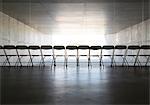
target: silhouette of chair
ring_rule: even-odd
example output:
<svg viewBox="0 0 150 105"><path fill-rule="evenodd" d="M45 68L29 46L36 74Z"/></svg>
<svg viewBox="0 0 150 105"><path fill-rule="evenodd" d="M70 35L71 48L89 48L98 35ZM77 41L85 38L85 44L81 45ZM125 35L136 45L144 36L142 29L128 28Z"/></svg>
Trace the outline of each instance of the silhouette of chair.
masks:
<svg viewBox="0 0 150 105"><path fill-rule="evenodd" d="M116 65L115 58L120 58L118 60L120 61L117 63L122 63L124 58L124 56L126 52L127 46L125 45L116 45L114 49L114 56L112 62L113 60L113 65L115 62L115 67ZM122 61L121 62L121 60L122 60ZM126 61L125 62L126 64Z"/></svg>
<svg viewBox="0 0 150 105"><path fill-rule="evenodd" d="M77 46L71 46L71 45L66 46L66 67L68 63L68 57L73 57L73 56L76 57L76 62L77 62L77 59L78 57L77 57L77 49L79 48ZM72 51L76 50L76 52L75 53L73 52ZM71 51L71 52L70 52Z"/></svg>
<svg viewBox="0 0 150 105"><path fill-rule="evenodd" d="M64 57L64 64L66 63L66 54L65 54L65 47L64 46L53 46L54 66L56 66L56 59L57 57ZM60 52L61 50L63 50L63 52ZM59 52L59 53L58 52ZM61 53L61 54L60 53Z"/></svg>
<svg viewBox="0 0 150 105"><path fill-rule="evenodd" d="M4 53L3 46L0 45L0 59L1 59L0 63L1 65L0 66L3 66L3 64L6 60L6 57Z"/></svg>
<svg viewBox="0 0 150 105"><path fill-rule="evenodd" d="M90 61L91 59L91 57L98 57L99 59L99 64L101 67L101 46L91 46L90 49ZM91 61L89 62L91 63Z"/></svg>
<svg viewBox="0 0 150 105"><path fill-rule="evenodd" d="M42 58L40 47L36 45L31 45L27 48L29 48L29 51L30 61L33 67L35 62L36 63L38 63L37 59L34 63L33 61L34 58L36 57L40 57L40 63L39 61L40 64L38 65L41 65L41 62L44 66L44 62Z"/></svg>
<svg viewBox="0 0 150 105"><path fill-rule="evenodd" d="M52 57L52 63L50 60L51 66L52 68L53 61L54 59L53 54L53 50L52 46L48 45L42 45L41 48L42 60L43 58L44 65L45 67L45 63L50 63L45 61L45 60L48 56L48 58ZM49 60L48 59L48 61L49 61Z"/></svg>
<svg viewBox="0 0 150 105"><path fill-rule="evenodd" d="M123 67L126 60L127 63L126 63L129 67L129 63L134 63L134 67L136 62L137 62L137 58L139 54L140 48L140 46L136 45L129 45L127 49L123 60L123 65L122 63ZM128 60L130 58L131 60L131 58L135 61L131 62L128 62L127 58L128 56ZM139 63L139 62L138 61L138 63Z"/></svg>
<svg viewBox="0 0 150 105"><path fill-rule="evenodd" d="M81 56L86 56L88 59L88 67L90 63L90 47L87 45L80 45L79 47L78 45L77 56L77 66L79 66L79 60Z"/></svg>
<svg viewBox="0 0 150 105"><path fill-rule="evenodd" d="M22 67L23 62L24 63L27 63L28 66L29 63L30 57L28 47L25 45L16 45L16 50L18 54L18 58L20 61ZM24 62L21 60L24 58L25 58ZM28 61L28 62L26 62L27 60L27 56L29 60Z"/></svg>
<svg viewBox="0 0 150 105"><path fill-rule="evenodd" d="M11 64L14 63L16 64L14 65L13 66L16 66L18 61L18 57L19 59L16 49L17 48L13 45L5 45L3 46L5 57L6 55L6 61L4 62L4 66L6 66L8 62L9 66L12 66ZM19 63L21 64L20 60ZM14 60L17 59L16 61Z"/></svg>
<svg viewBox="0 0 150 105"><path fill-rule="evenodd" d="M147 66L150 61L150 45L141 45L140 50L137 57L135 61L135 65L139 60L140 64L144 61L145 60L146 60L144 66ZM143 59L140 60L144 60L142 61L141 61L138 59L142 57Z"/></svg>
<svg viewBox="0 0 150 105"><path fill-rule="evenodd" d="M113 45L105 45L102 47L102 50L101 50L101 60L100 60L103 65L103 57L110 57L111 58L111 67L113 63L113 59L115 59L113 58L114 57L114 46ZM104 52L104 51L109 51L109 52ZM112 51L110 52L110 51Z"/></svg>

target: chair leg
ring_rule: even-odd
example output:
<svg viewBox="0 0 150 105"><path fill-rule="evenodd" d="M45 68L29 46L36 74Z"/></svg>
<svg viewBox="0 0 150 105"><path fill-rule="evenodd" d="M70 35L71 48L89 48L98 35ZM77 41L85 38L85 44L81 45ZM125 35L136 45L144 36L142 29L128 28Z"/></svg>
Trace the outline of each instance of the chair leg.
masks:
<svg viewBox="0 0 150 105"><path fill-rule="evenodd" d="M88 59L88 67L90 64L90 56Z"/></svg>
<svg viewBox="0 0 150 105"><path fill-rule="evenodd" d="M150 56L148 56L145 66L147 66L150 59Z"/></svg>
<svg viewBox="0 0 150 105"><path fill-rule="evenodd" d="M79 66L79 58L77 58L77 66Z"/></svg>
<svg viewBox="0 0 150 105"><path fill-rule="evenodd" d="M10 60L9 62L10 57L8 58L7 56L7 60L6 65L8 63L10 67L11 65Z"/></svg>
<svg viewBox="0 0 150 105"><path fill-rule="evenodd" d="M100 67L102 64L102 55L100 58Z"/></svg>
<svg viewBox="0 0 150 105"><path fill-rule="evenodd" d="M68 57L65 57L66 67L68 66Z"/></svg>
<svg viewBox="0 0 150 105"><path fill-rule="evenodd" d="M54 66L56 66L56 58L54 58Z"/></svg>

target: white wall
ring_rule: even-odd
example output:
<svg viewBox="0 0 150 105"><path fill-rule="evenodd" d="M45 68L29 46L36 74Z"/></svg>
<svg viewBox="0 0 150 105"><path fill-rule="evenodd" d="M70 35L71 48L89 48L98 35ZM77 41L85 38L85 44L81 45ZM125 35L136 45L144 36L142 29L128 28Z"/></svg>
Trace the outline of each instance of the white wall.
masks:
<svg viewBox="0 0 150 105"><path fill-rule="evenodd" d="M36 30L13 18L1 12L0 13L0 45L15 44L15 45L18 44L24 44L29 45L36 44L40 45L41 44L51 44L52 40L51 42L51 36L49 35L44 34Z"/></svg>
<svg viewBox="0 0 150 105"><path fill-rule="evenodd" d="M1 12L0 13L0 45L13 44L24 44L28 45L35 44L40 45L40 44L65 45L69 44L76 45L83 44L92 45L96 45L113 44L111 45L120 44L127 44L125 45L132 44L140 44L138 45L145 44L150 44L150 19L143 22L127 28L115 34L104 35L104 32L103 34L99 32L93 31L92 31L85 33L71 34L64 34L60 33L52 32L52 35L47 35L42 33L15 19Z"/></svg>
<svg viewBox="0 0 150 105"><path fill-rule="evenodd" d="M127 28L115 34L107 35L105 37L108 45L109 44L115 44L113 45L120 44L126 44L124 45L135 44L139 45L144 44L150 44L150 19L149 19L145 21L135 25Z"/></svg>

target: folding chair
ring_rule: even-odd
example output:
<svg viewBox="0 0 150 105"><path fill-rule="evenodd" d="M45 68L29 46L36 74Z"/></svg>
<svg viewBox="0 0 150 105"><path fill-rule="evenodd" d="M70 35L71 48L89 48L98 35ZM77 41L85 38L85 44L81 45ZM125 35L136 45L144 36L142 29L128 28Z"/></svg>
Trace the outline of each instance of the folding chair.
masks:
<svg viewBox="0 0 150 105"><path fill-rule="evenodd" d="M6 61L4 62L4 66L6 66L8 62L9 66L12 66L11 64L14 63L16 64L14 65L13 66L16 66L18 63L18 59L20 64L21 66L21 64L18 54L16 50L16 47L13 45L4 45L3 49L4 47L4 52L6 57Z"/></svg>
<svg viewBox="0 0 150 105"><path fill-rule="evenodd" d="M54 46L53 48L53 52L54 62L54 66L56 66L56 58L59 57L64 57L64 66L66 62L66 53L65 55L66 51L65 53L65 47L63 46Z"/></svg>
<svg viewBox="0 0 150 105"><path fill-rule="evenodd" d="M31 45L33 46L29 46L29 49L30 61L33 67L35 65L33 63L38 63L37 60L34 62L33 61L34 58L36 57L36 58L40 57L40 61L39 64L40 62L39 66L41 66L42 63L44 66L44 63L41 52L40 47L36 45Z"/></svg>
<svg viewBox="0 0 150 105"><path fill-rule="evenodd" d="M50 63L49 62L49 60L46 62L45 58L46 59L50 57L52 57L52 61L50 61L51 65L51 68L53 63L54 58L53 55L53 51L52 46L48 45L42 45L41 48L42 60L43 58L44 65L44 67L46 63Z"/></svg>
<svg viewBox="0 0 150 105"><path fill-rule="evenodd" d="M116 45L114 49L114 56L112 62L113 60L112 66L115 62L115 67L116 65L116 58L118 63L122 63L124 58L124 56L126 52L127 46L125 45ZM118 59L117 60L117 58L118 58ZM125 62L126 64L126 61Z"/></svg>
<svg viewBox="0 0 150 105"><path fill-rule="evenodd" d="M98 57L99 59L99 64L101 67L101 60L100 62L101 58L101 46L91 46L90 49L90 59L91 61L91 57ZM90 61L90 63L91 63L91 62Z"/></svg>
<svg viewBox="0 0 150 105"><path fill-rule="evenodd" d="M88 67L90 63L90 47L87 45L80 45L79 47L78 45L77 56L77 66L79 66L79 60L81 56L86 56L88 59Z"/></svg>
<svg viewBox="0 0 150 105"><path fill-rule="evenodd" d="M111 67L113 63L113 61L114 57L113 59L114 55L114 46L112 45L104 45L101 50L101 60L100 60L103 65L104 65L103 62L103 57L110 57L111 61Z"/></svg>
<svg viewBox="0 0 150 105"><path fill-rule="evenodd" d="M140 46L136 45L129 45L127 49L124 57L123 64L122 63L123 67L126 60L127 63L126 63L129 67L129 63L134 63L134 67L135 66L135 62L139 59L137 59L140 51ZM134 59L133 60L133 62L128 62L127 58L131 60ZM139 63L139 62L140 61L136 62ZM131 59L131 58L132 58L132 59Z"/></svg>
<svg viewBox="0 0 150 105"><path fill-rule="evenodd" d="M142 66L142 63L146 63L144 65L144 66L148 66L148 64L150 61L150 45L141 45L139 53L135 61L135 66L138 61L139 61ZM139 60L139 58L143 58L144 59ZM140 61L142 60L142 62ZM147 61L144 61L145 60Z"/></svg>
<svg viewBox="0 0 150 105"><path fill-rule="evenodd" d="M3 66L3 64L6 59L3 48L3 46L0 46L0 59L1 59L0 63L1 65L0 66Z"/></svg>
<svg viewBox="0 0 150 105"><path fill-rule="evenodd" d="M27 63L27 67L30 62L28 61L32 60L30 58L28 47L25 45L16 45L16 50L18 54L18 58L20 61L22 67L23 65L24 64L22 63ZM27 56L28 58L30 60L27 60ZM24 62L23 62L23 58L24 60ZM29 62L26 62L27 61Z"/></svg>
<svg viewBox="0 0 150 105"><path fill-rule="evenodd" d="M76 57L76 63L77 61L77 51L78 47L76 46L72 46L68 45L70 46L66 46L66 67L68 63L68 57L74 57L72 56ZM76 52L73 51L76 50Z"/></svg>

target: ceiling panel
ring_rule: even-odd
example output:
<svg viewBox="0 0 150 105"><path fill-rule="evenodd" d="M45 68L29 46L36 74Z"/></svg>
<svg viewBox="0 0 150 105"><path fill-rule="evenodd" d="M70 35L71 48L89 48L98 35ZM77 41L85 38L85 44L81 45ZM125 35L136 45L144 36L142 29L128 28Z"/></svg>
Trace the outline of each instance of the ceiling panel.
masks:
<svg viewBox="0 0 150 105"><path fill-rule="evenodd" d="M119 31L132 25L136 24L149 18L149 4L148 0L3 0L3 2L1 2L1 7L3 12L34 28L44 33L50 34L52 29L57 30L58 27L63 27L65 26L69 31L70 27L75 29L79 26L82 26L82 28L94 27L98 29L99 28L105 28L105 34L111 34Z"/></svg>

